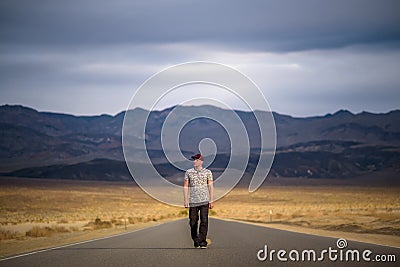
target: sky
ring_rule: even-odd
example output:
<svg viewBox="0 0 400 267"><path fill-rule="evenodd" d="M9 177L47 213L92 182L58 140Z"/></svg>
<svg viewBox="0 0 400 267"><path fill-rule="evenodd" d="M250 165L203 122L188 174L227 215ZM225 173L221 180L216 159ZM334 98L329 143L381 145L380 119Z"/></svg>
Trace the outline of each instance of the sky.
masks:
<svg viewBox="0 0 400 267"><path fill-rule="evenodd" d="M400 2L385 0L286 1L231 1L197 1L177 0L111 1L107 0L85 1L1 0L0 5L0 104L18 104L45 111L82 115L116 114L126 109L136 90L151 76L168 67L190 61L209 61L225 64L238 70L250 78L261 90L273 111L299 117L322 115L344 109L357 113L364 111L381 113L400 108ZM170 97L163 102L162 108L178 104L185 99ZM189 97L192 89L188 88L185 95ZM231 105L235 108L241 107L233 101Z"/></svg>

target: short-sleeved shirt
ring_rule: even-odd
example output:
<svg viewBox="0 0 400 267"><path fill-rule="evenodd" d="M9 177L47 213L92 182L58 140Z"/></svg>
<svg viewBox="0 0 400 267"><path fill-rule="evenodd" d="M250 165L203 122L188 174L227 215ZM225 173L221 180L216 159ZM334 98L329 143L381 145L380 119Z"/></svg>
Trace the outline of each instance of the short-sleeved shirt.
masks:
<svg viewBox="0 0 400 267"><path fill-rule="evenodd" d="M213 180L212 172L208 169L204 168L198 171L193 168L190 169L185 172L185 180L189 180L190 196L189 201L191 206L194 206L206 204L209 202L209 193L208 186L207 182Z"/></svg>

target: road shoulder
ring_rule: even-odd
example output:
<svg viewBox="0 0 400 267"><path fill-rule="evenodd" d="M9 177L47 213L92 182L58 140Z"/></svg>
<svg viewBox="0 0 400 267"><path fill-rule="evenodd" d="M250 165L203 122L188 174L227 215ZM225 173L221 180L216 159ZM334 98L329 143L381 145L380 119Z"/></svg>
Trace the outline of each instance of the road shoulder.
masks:
<svg viewBox="0 0 400 267"><path fill-rule="evenodd" d="M293 232L321 236L336 238L343 238L354 241L391 247L400 248L400 236L395 236L378 234L358 233L347 232L339 231L332 231L320 229L315 229L298 226L281 224L273 223L260 223L244 221L240 220L230 219L213 216L212 218L228 221L232 221L246 224L255 225L263 227L276 229Z"/></svg>

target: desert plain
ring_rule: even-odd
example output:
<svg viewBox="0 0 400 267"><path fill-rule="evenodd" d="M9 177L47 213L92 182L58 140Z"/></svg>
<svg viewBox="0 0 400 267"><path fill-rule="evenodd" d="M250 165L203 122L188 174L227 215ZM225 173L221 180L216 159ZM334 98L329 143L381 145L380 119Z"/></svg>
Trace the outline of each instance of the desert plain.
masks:
<svg viewBox="0 0 400 267"><path fill-rule="evenodd" d="M187 217L187 209L163 204L150 197L132 182L112 182L30 179L4 177L0 178L0 258L41 249L113 235L162 223L168 221ZM209 212L214 217L229 220L234 220L293 231L329 236L400 247L400 187L369 186L342 184L325 185L319 181L315 183L300 183L288 185L281 185L277 183L267 183L255 192L249 193L246 187L237 187L224 197L215 202L215 207Z"/></svg>

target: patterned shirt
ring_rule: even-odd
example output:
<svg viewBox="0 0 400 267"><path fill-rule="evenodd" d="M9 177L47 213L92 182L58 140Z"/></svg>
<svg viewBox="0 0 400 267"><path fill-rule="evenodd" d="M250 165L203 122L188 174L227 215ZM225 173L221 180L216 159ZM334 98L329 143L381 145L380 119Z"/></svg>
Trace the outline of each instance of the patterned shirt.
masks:
<svg viewBox="0 0 400 267"><path fill-rule="evenodd" d="M191 206L196 205L201 205L209 203L209 193L207 181L212 181L213 177L211 171L205 168L198 171L193 168L190 169L185 172L185 180L189 180L190 196L190 201Z"/></svg>

